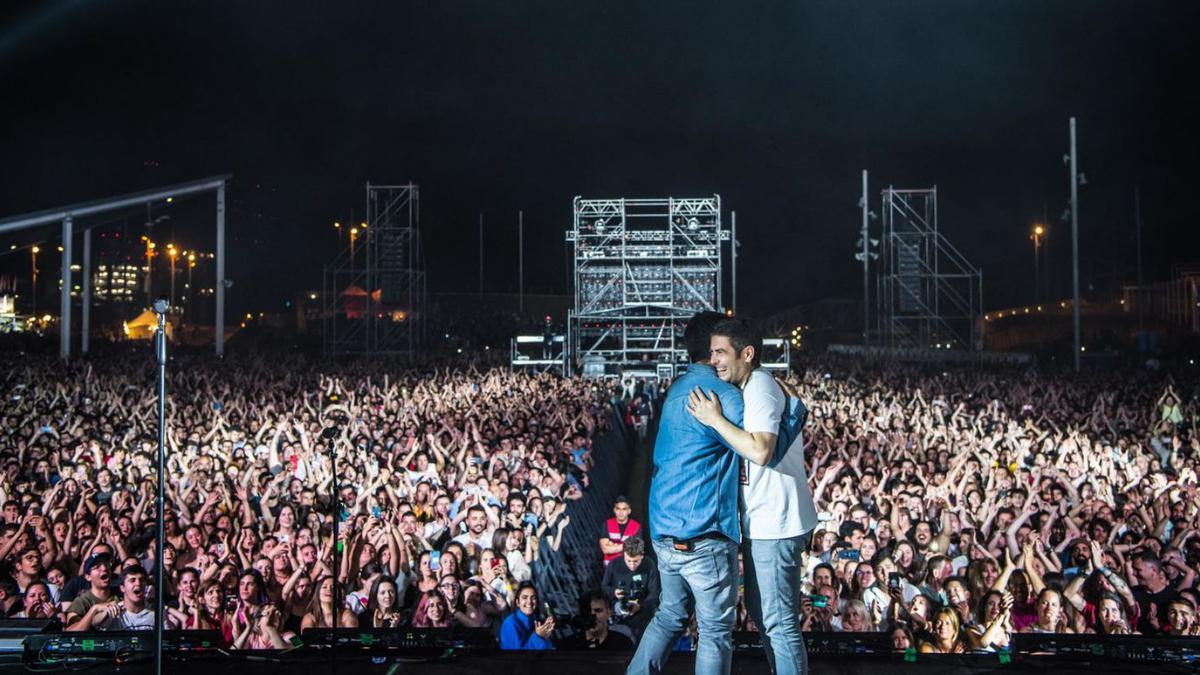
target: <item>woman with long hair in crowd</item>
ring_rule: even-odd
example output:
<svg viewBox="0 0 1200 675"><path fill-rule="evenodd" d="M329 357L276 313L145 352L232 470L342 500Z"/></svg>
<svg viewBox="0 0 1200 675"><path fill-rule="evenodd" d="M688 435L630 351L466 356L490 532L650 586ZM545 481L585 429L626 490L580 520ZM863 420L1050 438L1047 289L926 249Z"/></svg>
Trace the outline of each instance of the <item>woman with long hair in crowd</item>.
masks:
<svg viewBox="0 0 1200 675"><path fill-rule="evenodd" d="M254 612L248 615L245 623L239 618L235 619L235 629L237 633L233 642L233 649L262 650L266 649L279 650L288 648L290 640L294 637L294 633L283 630L281 613L275 605L267 604L258 607Z"/></svg>
<svg viewBox="0 0 1200 675"><path fill-rule="evenodd" d="M453 618L458 625L469 628L481 628L486 627L496 618L502 615L507 607L491 588L473 579L463 582L463 600L460 609L453 611Z"/></svg>
<svg viewBox="0 0 1200 675"><path fill-rule="evenodd" d="M333 577L328 575L322 575L312 586L316 589L311 595L306 612L301 622L301 630L312 628L333 628L336 613L335 598L336 589Z"/></svg>
<svg viewBox="0 0 1200 675"><path fill-rule="evenodd" d="M974 642L980 650L994 651L1008 649L1012 632L1011 611L1013 600L1012 595L995 590L986 591L981 602L978 603L974 618L974 624L968 628L974 638Z"/></svg>
<svg viewBox="0 0 1200 675"><path fill-rule="evenodd" d="M1136 622L1131 622L1126 612L1123 600L1114 593L1104 593L1101 597L1093 616L1093 621L1088 625L1089 631L1103 635L1132 635L1138 633L1131 627L1136 626Z"/></svg>
<svg viewBox="0 0 1200 675"><path fill-rule="evenodd" d="M186 629L205 630L220 630L225 644L231 644L233 637L233 626L227 607L226 592L217 580L210 579L202 584L197 594L200 601L190 607L189 615L185 623Z"/></svg>
<svg viewBox="0 0 1200 675"><path fill-rule="evenodd" d="M1069 625L1065 609L1062 593L1055 588L1045 587L1039 593L1035 604L1036 610L1036 620L1019 631L1021 632L1032 633L1073 633L1074 631Z"/></svg>
<svg viewBox="0 0 1200 675"><path fill-rule="evenodd" d="M444 597L439 591L434 590L422 594L414 610L411 623L414 628L442 628L451 626L451 613Z"/></svg>
<svg viewBox="0 0 1200 675"><path fill-rule="evenodd" d="M462 583L455 575L451 574L442 577L439 582L438 591L446 601L447 608L453 620L457 622L457 617L464 609L464 596Z"/></svg>
<svg viewBox="0 0 1200 675"><path fill-rule="evenodd" d="M396 628L402 624L399 603L399 597L398 588L395 580L387 576L381 576L374 581L370 593L366 611L358 617L360 627L383 628Z"/></svg>
<svg viewBox="0 0 1200 675"><path fill-rule="evenodd" d="M943 607L935 612L930 623L929 638L921 643L919 651L923 653L940 653L945 654L970 652L971 646L970 636L962 627L957 610L949 607Z"/></svg>

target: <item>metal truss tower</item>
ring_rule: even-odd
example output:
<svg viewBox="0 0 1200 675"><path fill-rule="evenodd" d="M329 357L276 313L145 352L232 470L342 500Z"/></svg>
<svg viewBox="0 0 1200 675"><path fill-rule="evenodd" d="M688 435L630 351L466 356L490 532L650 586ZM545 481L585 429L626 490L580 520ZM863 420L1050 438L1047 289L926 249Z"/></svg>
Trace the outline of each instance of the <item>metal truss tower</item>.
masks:
<svg viewBox="0 0 1200 675"><path fill-rule="evenodd" d="M972 350L982 350L982 273L965 258L939 231L936 188L917 190L899 190L889 187L881 192L882 233L877 294L877 320L882 346L894 348L954 348Z"/></svg>
<svg viewBox="0 0 1200 675"><path fill-rule="evenodd" d="M368 183L366 187L366 228L360 235L351 237L350 243L325 270L323 300L323 347L326 355L355 354L410 354L423 341L426 300L426 275L424 269L419 226L419 189L415 184L379 186Z"/></svg>
<svg viewBox="0 0 1200 675"><path fill-rule="evenodd" d="M574 306L569 314L568 329L569 360L576 367L584 366L590 372L638 369L657 370L660 364L669 369L688 361L680 338L687 320L698 311L723 311L723 242L730 241L730 231L722 229L719 195L705 198L613 199L574 199L574 228L567 232L567 240L574 244Z"/></svg>

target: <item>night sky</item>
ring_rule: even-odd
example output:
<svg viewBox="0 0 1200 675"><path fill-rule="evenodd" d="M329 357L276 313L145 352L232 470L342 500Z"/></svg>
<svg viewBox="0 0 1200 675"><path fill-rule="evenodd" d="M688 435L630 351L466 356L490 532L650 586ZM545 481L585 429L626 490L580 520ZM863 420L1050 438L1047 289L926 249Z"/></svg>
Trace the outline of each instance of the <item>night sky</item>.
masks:
<svg viewBox="0 0 1200 675"><path fill-rule="evenodd" d="M0 18L0 217L231 171L230 311L279 309L298 289L320 287L320 269L337 244L332 222L362 216L365 182L419 182L431 291L475 290L477 213L486 213L488 287L516 290L516 210L525 209L528 290L566 293L563 233L570 225L572 196L722 196L726 210L736 210L742 243L741 305L760 314L820 298L859 298L861 271L853 259L861 169L870 169L875 210L879 186L939 187L943 231L984 273L987 309L1028 302L1032 293L1031 223L1049 214L1051 271L1058 289L1068 288L1069 228L1057 220L1067 200L1068 117L1079 117L1081 168L1090 183L1081 190L1083 278L1101 296L1134 279L1133 189L1142 190L1146 277L1169 279L1172 265L1200 261L1192 200L1198 178L1196 65L1200 2L590 2L133 2L5 2ZM185 246L212 247L211 203L172 206L174 239ZM27 274L25 256L0 255L0 273ZM0 237L0 252L35 237Z"/></svg>

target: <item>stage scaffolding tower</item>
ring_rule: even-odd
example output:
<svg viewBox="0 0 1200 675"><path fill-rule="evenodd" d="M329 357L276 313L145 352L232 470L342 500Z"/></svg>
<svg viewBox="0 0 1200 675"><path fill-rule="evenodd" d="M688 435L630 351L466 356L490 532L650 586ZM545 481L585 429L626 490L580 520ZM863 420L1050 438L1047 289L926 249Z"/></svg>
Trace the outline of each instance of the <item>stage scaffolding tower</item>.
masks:
<svg viewBox="0 0 1200 675"><path fill-rule="evenodd" d="M423 342L426 304L426 276L423 263L419 225L419 190L417 185L371 185L366 185L366 228L350 239L349 244L324 271L323 304L323 349L327 356L350 354L375 355L409 355Z"/></svg>
<svg viewBox="0 0 1200 675"><path fill-rule="evenodd" d="M889 187L881 191L882 234L880 252L880 267L877 279L877 326L882 346L893 348L954 348L978 351L982 349L982 273L965 258L939 231L936 185L931 189L901 190Z"/></svg>
<svg viewBox="0 0 1200 675"><path fill-rule="evenodd" d="M696 311L723 311L723 243L730 240L730 232L722 228L720 196L702 198L612 199L574 199L574 227L565 234L574 251L574 306L568 317L569 362L589 374L613 374L627 370L673 371L688 361L681 339L685 323Z"/></svg>

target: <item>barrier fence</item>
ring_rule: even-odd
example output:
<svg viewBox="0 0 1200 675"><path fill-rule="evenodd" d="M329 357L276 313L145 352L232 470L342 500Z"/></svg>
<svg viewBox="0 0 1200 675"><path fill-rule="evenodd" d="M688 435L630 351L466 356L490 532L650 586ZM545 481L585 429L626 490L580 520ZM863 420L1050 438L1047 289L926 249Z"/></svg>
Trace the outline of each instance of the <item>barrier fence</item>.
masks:
<svg viewBox="0 0 1200 675"><path fill-rule="evenodd" d="M559 550L554 552L547 544L540 548L537 564L533 566L533 579L542 601L551 603L559 615L577 615L580 597L587 591L598 587L603 573L602 557L598 541L605 533L605 523L611 515L613 500L622 493L635 439L632 431L625 426L623 404L614 399L609 430L593 438L593 467L589 473L589 485L584 491L583 498L568 503L566 513L571 521L564 531Z"/></svg>

